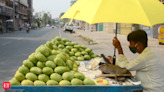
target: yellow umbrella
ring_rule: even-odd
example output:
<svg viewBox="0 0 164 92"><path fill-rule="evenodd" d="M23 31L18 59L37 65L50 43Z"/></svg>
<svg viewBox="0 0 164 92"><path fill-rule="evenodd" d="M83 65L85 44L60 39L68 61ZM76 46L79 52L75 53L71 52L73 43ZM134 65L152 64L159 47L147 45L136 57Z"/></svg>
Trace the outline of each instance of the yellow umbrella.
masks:
<svg viewBox="0 0 164 92"><path fill-rule="evenodd" d="M78 0L61 18L61 19L66 18L71 18L70 24L73 19L81 20L89 23L90 24L101 23L106 22L123 23L127 23L140 24L152 27L153 25L161 23L164 23L164 5L160 2L157 0ZM115 57L115 55L116 49L115 47L113 59L113 63L115 64L116 55ZM116 37L117 35L117 25L116 27Z"/></svg>
<svg viewBox="0 0 164 92"><path fill-rule="evenodd" d="M105 22L124 23L129 23L140 24L152 27L153 25L161 23L164 23L164 5L160 2L157 0L78 0L61 18L61 19L66 18L68 18L80 20L84 21L90 24L101 23Z"/></svg>

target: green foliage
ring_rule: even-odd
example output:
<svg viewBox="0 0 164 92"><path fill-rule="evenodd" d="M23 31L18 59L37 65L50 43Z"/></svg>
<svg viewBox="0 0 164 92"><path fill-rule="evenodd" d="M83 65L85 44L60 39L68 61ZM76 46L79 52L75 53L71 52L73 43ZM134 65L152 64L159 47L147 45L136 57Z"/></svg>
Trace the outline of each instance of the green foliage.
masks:
<svg viewBox="0 0 164 92"><path fill-rule="evenodd" d="M36 23L37 23L38 26L40 26L40 21L41 20L37 19L32 20Z"/></svg>
<svg viewBox="0 0 164 92"><path fill-rule="evenodd" d="M51 18L47 15L49 14L45 13L44 14L42 18L42 21L46 24L51 24Z"/></svg>

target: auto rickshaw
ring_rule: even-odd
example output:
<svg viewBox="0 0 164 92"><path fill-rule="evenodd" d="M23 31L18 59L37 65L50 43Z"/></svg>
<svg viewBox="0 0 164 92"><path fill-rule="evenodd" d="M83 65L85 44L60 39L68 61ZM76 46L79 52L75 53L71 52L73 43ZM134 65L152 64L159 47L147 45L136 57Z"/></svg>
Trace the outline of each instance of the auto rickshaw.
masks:
<svg viewBox="0 0 164 92"><path fill-rule="evenodd" d="M11 18L10 20L6 20L6 34L9 30L10 31L14 32L14 23L12 22L14 22Z"/></svg>
<svg viewBox="0 0 164 92"><path fill-rule="evenodd" d="M159 44L164 44L164 27L160 27L159 31L159 35L158 40L159 38Z"/></svg>

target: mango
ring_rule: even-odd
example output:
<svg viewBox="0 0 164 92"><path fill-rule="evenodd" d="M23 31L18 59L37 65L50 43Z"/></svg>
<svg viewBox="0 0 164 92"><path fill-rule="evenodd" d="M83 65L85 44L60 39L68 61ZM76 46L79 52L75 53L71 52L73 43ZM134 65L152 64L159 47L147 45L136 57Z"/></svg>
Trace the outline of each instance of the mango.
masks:
<svg viewBox="0 0 164 92"><path fill-rule="evenodd" d="M76 53L75 54L76 57L80 57L81 55L82 54L78 52Z"/></svg>
<svg viewBox="0 0 164 92"><path fill-rule="evenodd" d="M19 73L16 73L14 77L15 77L16 80L21 81L25 79L25 77L22 73L18 72Z"/></svg>
<svg viewBox="0 0 164 92"><path fill-rule="evenodd" d="M89 60L92 58L88 55L86 55L85 54L84 59Z"/></svg>
<svg viewBox="0 0 164 92"><path fill-rule="evenodd" d="M84 51L82 51L81 54L84 55L88 55L88 52Z"/></svg>
<svg viewBox="0 0 164 92"><path fill-rule="evenodd" d="M76 48L72 48L71 51L75 53L78 51Z"/></svg>
<svg viewBox="0 0 164 92"><path fill-rule="evenodd" d="M69 72L65 72L64 74L63 72L62 78L65 80L71 81L74 77L74 75L73 74Z"/></svg>
<svg viewBox="0 0 164 92"><path fill-rule="evenodd" d="M56 57L54 60L55 64L59 66L65 66L66 65L64 61L60 58Z"/></svg>
<svg viewBox="0 0 164 92"><path fill-rule="evenodd" d="M83 85L83 81L79 79L75 78L71 80L71 84L74 85Z"/></svg>
<svg viewBox="0 0 164 92"><path fill-rule="evenodd" d="M75 62L76 65L79 66L80 66L80 63L79 62Z"/></svg>
<svg viewBox="0 0 164 92"><path fill-rule="evenodd" d="M71 71L73 68L73 62L71 60L67 60L66 63L66 64L69 68Z"/></svg>
<svg viewBox="0 0 164 92"><path fill-rule="evenodd" d="M59 85L71 85L71 83L67 80L63 80L59 82Z"/></svg>
<svg viewBox="0 0 164 92"><path fill-rule="evenodd" d="M54 61L54 58L57 56L53 55L51 55L47 57L47 60Z"/></svg>
<svg viewBox="0 0 164 92"><path fill-rule="evenodd" d="M60 44L59 46L58 44L58 48L62 48L61 49L65 48L65 46Z"/></svg>
<svg viewBox="0 0 164 92"><path fill-rule="evenodd" d="M78 48L76 49L80 48L80 45L74 45L74 48Z"/></svg>
<svg viewBox="0 0 164 92"><path fill-rule="evenodd" d="M30 70L32 73L37 74L37 75L42 73L42 72L41 68L37 67L32 67Z"/></svg>
<svg viewBox="0 0 164 92"><path fill-rule="evenodd" d="M21 83L21 85L27 86L30 85L34 85L33 81L29 80L23 80Z"/></svg>
<svg viewBox="0 0 164 92"><path fill-rule="evenodd" d="M60 74L56 73L52 73L50 76L51 81L52 80L56 80L54 81L60 82L62 80L62 76Z"/></svg>
<svg viewBox="0 0 164 92"><path fill-rule="evenodd" d="M74 74L74 77L80 79L80 80L84 80L85 77L84 74L83 74L79 72L78 72Z"/></svg>
<svg viewBox="0 0 164 92"><path fill-rule="evenodd" d="M58 50L58 47L55 45L53 45L53 50Z"/></svg>
<svg viewBox="0 0 164 92"><path fill-rule="evenodd" d="M45 64L46 67L49 67L53 69L57 66L56 65L53 61L47 61Z"/></svg>
<svg viewBox="0 0 164 92"><path fill-rule="evenodd" d="M71 70L70 73L72 73L74 75L76 72L77 71Z"/></svg>
<svg viewBox="0 0 164 92"><path fill-rule="evenodd" d="M14 78L10 80L9 81L11 86L17 86L22 84L17 80Z"/></svg>
<svg viewBox="0 0 164 92"><path fill-rule="evenodd" d="M65 45L70 46L71 46L71 42L66 42Z"/></svg>
<svg viewBox="0 0 164 92"><path fill-rule="evenodd" d="M44 55L39 52L35 54L36 59L42 62L48 61L47 60L47 59Z"/></svg>
<svg viewBox="0 0 164 92"><path fill-rule="evenodd" d="M43 64L44 63L39 61L37 64L37 68L38 67L42 69L46 66Z"/></svg>
<svg viewBox="0 0 164 92"><path fill-rule="evenodd" d="M43 46L39 48L40 53L47 57L48 55L49 57L49 53L50 54L48 49L44 46Z"/></svg>
<svg viewBox="0 0 164 92"><path fill-rule="evenodd" d="M98 57L96 56L98 55L94 54L90 56L93 58Z"/></svg>
<svg viewBox="0 0 164 92"><path fill-rule="evenodd" d="M28 60L24 60L23 63L24 66L28 68L30 68L34 66L34 64Z"/></svg>
<svg viewBox="0 0 164 92"><path fill-rule="evenodd" d="M72 46L66 46L67 49L70 50L72 49Z"/></svg>
<svg viewBox="0 0 164 92"><path fill-rule="evenodd" d="M58 35L57 37L56 35L55 40L61 41L61 39Z"/></svg>
<svg viewBox="0 0 164 92"><path fill-rule="evenodd" d="M49 75L53 73L54 72L52 68L48 67L44 67L42 71L43 73Z"/></svg>
<svg viewBox="0 0 164 92"><path fill-rule="evenodd" d="M82 45L81 44L81 48L86 49L86 46Z"/></svg>
<svg viewBox="0 0 164 92"><path fill-rule="evenodd" d="M52 50L52 55L56 55L59 54L56 50Z"/></svg>
<svg viewBox="0 0 164 92"><path fill-rule="evenodd" d="M39 80L41 81L48 82L46 81L50 80L49 76L45 74L40 74L38 77Z"/></svg>
<svg viewBox="0 0 164 92"><path fill-rule="evenodd" d="M95 85L95 82L92 80L88 78L85 78L83 82L85 86L86 85Z"/></svg>
<svg viewBox="0 0 164 92"><path fill-rule="evenodd" d="M47 84L43 81L37 80L35 82L34 80L34 85L37 86L42 86Z"/></svg>
<svg viewBox="0 0 164 92"><path fill-rule="evenodd" d="M49 85L59 85L59 83L57 81L53 80L48 80L46 84Z"/></svg>
<svg viewBox="0 0 164 92"><path fill-rule="evenodd" d="M59 54L55 57L57 57L61 59L65 62L66 60L66 56L62 55L63 54Z"/></svg>
<svg viewBox="0 0 164 92"><path fill-rule="evenodd" d="M89 53L90 52L93 50L91 48L88 48L84 50Z"/></svg>
<svg viewBox="0 0 164 92"><path fill-rule="evenodd" d="M37 62L37 59L35 57L35 53L33 53L27 58L34 64L38 63Z"/></svg>
<svg viewBox="0 0 164 92"><path fill-rule="evenodd" d="M68 69L64 66L60 66L56 67L54 71L56 72L54 73L63 74L64 72L68 72Z"/></svg>
<svg viewBox="0 0 164 92"><path fill-rule="evenodd" d="M37 80L38 77L36 77L38 76L33 73L28 73L25 75L26 79L33 81Z"/></svg>
<svg viewBox="0 0 164 92"><path fill-rule="evenodd" d="M27 67L23 66L22 66L20 67L19 67L18 71L23 74L25 74L29 72L29 69Z"/></svg>
<svg viewBox="0 0 164 92"><path fill-rule="evenodd" d="M84 57L80 56L82 57L78 57L77 60L80 61L84 61Z"/></svg>

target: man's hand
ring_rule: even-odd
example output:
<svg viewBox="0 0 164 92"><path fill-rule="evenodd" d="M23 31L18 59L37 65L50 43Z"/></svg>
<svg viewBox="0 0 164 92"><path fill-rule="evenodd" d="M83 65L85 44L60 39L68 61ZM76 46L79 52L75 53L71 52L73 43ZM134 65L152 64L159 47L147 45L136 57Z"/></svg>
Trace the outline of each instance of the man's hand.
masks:
<svg viewBox="0 0 164 92"><path fill-rule="evenodd" d="M118 37L114 37L113 42L113 46L118 49L122 47L121 46L120 41L116 38Z"/></svg>
<svg viewBox="0 0 164 92"><path fill-rule="evenodd" d="M118 37L114 37L113 42L113 46L118 49L118 53L121 54L123 54L123 52L120 42L117 38Z"/></svg>
<svg viewBox="0 0 164 92"><path fill-rule="evenodd" d="M111 58L107 58L110 63L113 64L113 57L111 56L107 56ZM105 61L105 60L104 59L104 61Z"/></svg>

